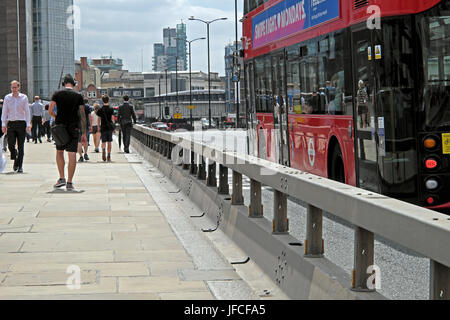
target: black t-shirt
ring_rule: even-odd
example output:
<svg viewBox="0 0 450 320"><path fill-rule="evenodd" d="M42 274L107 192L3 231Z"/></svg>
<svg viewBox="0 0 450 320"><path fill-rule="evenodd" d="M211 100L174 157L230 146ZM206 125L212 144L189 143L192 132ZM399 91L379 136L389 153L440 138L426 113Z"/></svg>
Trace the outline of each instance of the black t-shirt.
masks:
<svg viewBox="0 0 450 320"><path fill-rule="evenodd" d="M101 118L101 133L105 132L112 131L114 130L114 126L112 122L112 117L114 114L114 110L110 107L105 105L100 109L99 110L98 109L97 116Z"/></svg>
<svg viewBox="0 0 450 320"><path fill-rule="evenodd" d="M74 126L79 126L80 122L79 107L83 105L84 107L84 101L83 96L71 89L64 89L59 91L54 94L51 100L56 102L57 110L55 124L64 124L71 127Z"/></svg>
<svg viewBox="0 0 450 320"><path fill-rule="evenodd" d="M90 126L90 117L89 117L92 111L91 107L87 104L85 104L85 112L86 118L87 128L91 127Z"/></svg>

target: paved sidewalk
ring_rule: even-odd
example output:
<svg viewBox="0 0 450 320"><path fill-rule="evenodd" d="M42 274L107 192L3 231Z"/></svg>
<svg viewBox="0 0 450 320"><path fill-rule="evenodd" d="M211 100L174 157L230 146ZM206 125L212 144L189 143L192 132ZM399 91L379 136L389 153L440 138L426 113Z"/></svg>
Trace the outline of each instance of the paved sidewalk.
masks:
<svg viewBox="0 0 450 320"><path fill-rule="evenodd" d="M7 168L0 178L0 299L214 299L218 296L213 293L207 281L218 277L213 271L199 273L194 259L183 246L159 208L161 204L157 205L133 167L141 166L138 160L130 164L125 156L118 153L118 146L114 144L112 156L113 163L102 163L100 154L90 153L90 162L78 164L74 181L75 187L84 193L55 193L52 186L58 178L53 143L25 144L24 174L12 174L12 161L8 161ZM67 285L68 280L76 279L76 268L80 268L81 289L70 289ZM230 279L239 279L234 269L219 271L219 278ZM259 298L252 293L242 298ZM151 183L157 183L147 177Z"/></svg>

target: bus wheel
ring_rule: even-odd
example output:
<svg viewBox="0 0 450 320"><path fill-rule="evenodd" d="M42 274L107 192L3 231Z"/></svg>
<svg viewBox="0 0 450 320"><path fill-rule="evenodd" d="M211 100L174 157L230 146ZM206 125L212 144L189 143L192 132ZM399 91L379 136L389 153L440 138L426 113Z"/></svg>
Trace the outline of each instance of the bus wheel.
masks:
<svg viewBox="0 0 450 320"><path fill-rule="evenodd" d="M333 150L333 152L331 156L331 164L329 174L329 178L332 180L339 181L337 182L345 183L345 172L343 158L341 150L339 146L340 145L336 145Z"/></svg>

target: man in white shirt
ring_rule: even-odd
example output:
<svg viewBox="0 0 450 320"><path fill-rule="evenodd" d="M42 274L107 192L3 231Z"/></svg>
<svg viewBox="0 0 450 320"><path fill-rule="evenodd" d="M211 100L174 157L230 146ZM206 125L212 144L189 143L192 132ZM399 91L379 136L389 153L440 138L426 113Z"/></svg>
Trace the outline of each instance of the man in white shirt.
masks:
<svg viewBox="0 0 450 320"><path fill-rule="evenodd" d="M28 101L28 97L20 92L20 83L17 81L11 81L11 93L4 98L4 102L2 114L2 132L8 135L8 145L11 155L11 160L14 160L14 164L13 169L19 173L23 173L24 144L26 135L26 132L31 132L31 119ZM18 153L15 147L17 142L18 148Z"/></svg>
<svg viewBox="0 0 450 320"><path fill-rule="evenodd" d="M39 102L40 98L41 97L37 96L34 99L35 102L31 105L30 110L31 108L32 130L32 138L36 145L37 143L38 139L40 143L42 143L41 136L43 136L42 131L43 133L43 126L42 128L43 121L42 121L44 114L44 105Z"/></svg>

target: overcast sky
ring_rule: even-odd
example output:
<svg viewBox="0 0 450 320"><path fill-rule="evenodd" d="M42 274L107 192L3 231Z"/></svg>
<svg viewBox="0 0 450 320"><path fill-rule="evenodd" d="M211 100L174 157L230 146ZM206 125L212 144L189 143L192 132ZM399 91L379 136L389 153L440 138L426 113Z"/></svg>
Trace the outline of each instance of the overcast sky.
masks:
<svg viewBox="0 0 450 320"><path fill-rule="evenodd" d="M77 60L82 56L94 58L104 55L111 55L116 58L122 58L124 62L124 68L133 71L142 71L142 49L144 53L144 71L152 71L153 43L163 43L163 28L169 27L174 28L182 19L187 26L187 36L188 40L200 37L206 37L206 25L200 22L187 20L191 16L204 20L228 17L227 21L218 21L211 24L210 29L211 57L211 71L224 75L224 46L235 40L235 0L74 0L74 4L80 8L80 28L75 30L75 56ZM207 72L207 44L206 39L192 43L192 69ZM238 19L242 18L243 0L238 0ZM241 23L239 23L239 40L241 37Z"/></svg>

